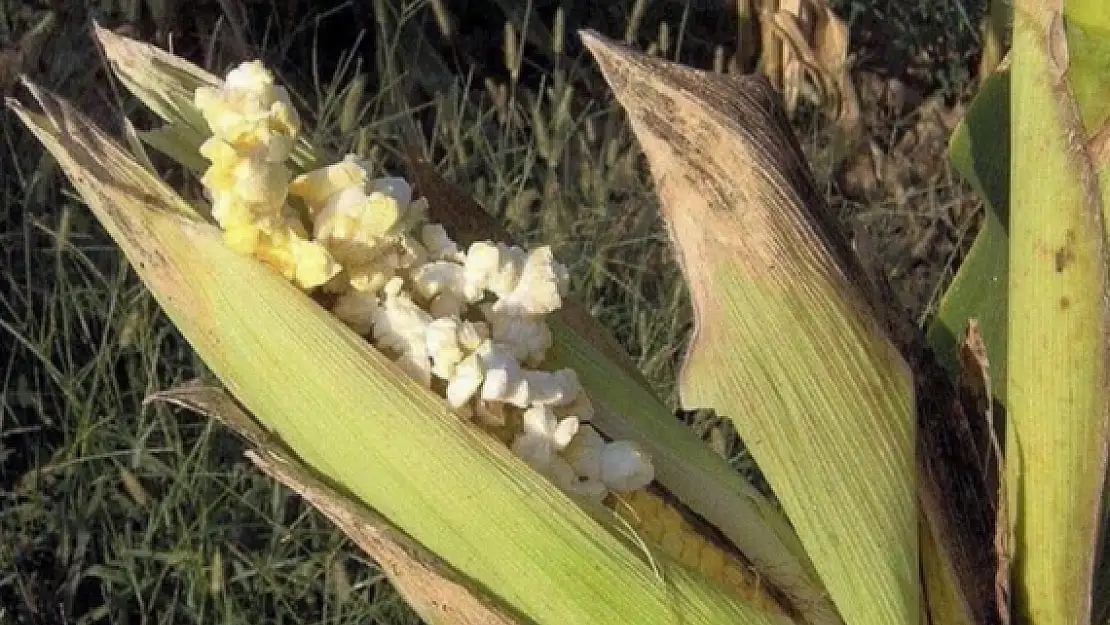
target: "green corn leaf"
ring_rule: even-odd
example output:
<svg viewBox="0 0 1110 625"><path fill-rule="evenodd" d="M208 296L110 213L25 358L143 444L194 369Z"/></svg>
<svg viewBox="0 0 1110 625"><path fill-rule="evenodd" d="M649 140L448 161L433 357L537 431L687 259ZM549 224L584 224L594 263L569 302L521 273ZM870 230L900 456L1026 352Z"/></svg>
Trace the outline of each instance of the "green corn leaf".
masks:
<svg viewBox="0 0 1110 625"><path fill-rule="evenodd" d="M1022 617L1040 625L1087 623L1090 618L1092 577L1100 515L1100 500L1106 467L1107 413L1107 262L1104 217L1100 203L1107 190L1088 149L1086 122L1105 118L1106 74L1084 75L1103 64L1088 56L1101 53L1101 46L1076 45L1072 27L1081 27L1086 34L1107 33L1110 17L1104 2L1041 2L1026 0L1015 2L1012 57L1009 316L1007 402L1007 474L1016 487L1016 595L1021 603ZM1095 93L1103 103L1088 102Z"/></svg>
<svg viewBox="0 0 1110 625"><path fill-rule="evenodd" d="M433 625L515 625L517 620L471 591L463 580L433 553L428 551L387 520L329 484L327 478L316 474L266 431L222 388L206 386L196 380L148 396L144 403L162 402L186 408L217 420L244 438L251 448L245 454L260 469L299 494L322 512L362 549L373 557L393 585L423 620Z"/></svg>
<svg viewBox="0 0 1110 625"><path fill-rule="evenodd" d="M1009 207L1010 163L1010 124L1009 119L1010 75L1008 70L994 74L984 82L964 118L956 128L949 145L949 160L985 202L985 214L981 229L956 275L941 301L936 318L929 329L927 337L939 360L953 376L958 369L956 354L960 338L969 319L977 319L988 351L995 397L1005 404L1006 357L1008 240L1006 231Z"/></svg>
<svg viewBox="0 0 1110 625"><path fill-rule="evenodd" d="M999 489L997 455L990 437L1004 420L1005 403L1008 266L1007 224L1009 204L1010 164L1010 74L1007 68L984 80L964 119L960 122L949 143L949 160L985 201L984 221L973 245L941 301L936 318L928 329L927 340L948 375L961 376L958 351L969 322L975 319L989 362L991 413L998 409L999 415L991 418L979 411L946 417L952 431L970 432L977 456L974 467L989 467L985 476L989 490L970 496L971 501L989 498L990 507L979 518L979 523L969 522L971 505L961 505L964 526L971 526L973 540L964 543L971 549L979 548L970 559L974 568L983 569L976 577L981 588L968 587L943 564L943 554L935 554L923 543L924 579L933 619L948 623L970 623L966 616L977 614L994 622L1010 610L1008 605L999 606L993 573L1009 564L1011 552L996 553L996 548L1012 549L1009 542L998 542L997 532L1002 531L1007 538L1012 537L1015 508L1010 500L1016 485L1011 483ZM967 419L966 426L953 426L959 417ZM964 605L977 607L963 610Z"/></svg>
<svg viewBox="0 0 1110 625"><path fill-rule="evenodd" d="M709 407L730 416L785 508L844 622L855 624L917 623L921 617L918 552L913 385L908 367L878 321L861 288L846 245L838 239L775 94L761 77L720 77L647 57L588 33L584 37L629 118L652 169L664 215L692 293L698 326L682 372L681 396L687 407Z"/></svg>
<svg viewBox="0 0 1110 625"><path fill-rule="evenodd" d="M619 539L498 442L453 416L444 402L400 372L388 359L285 280L262 265L225 247L219 230L197 217L195 210L62 99L29 84L46 117L31 116L21 104L9 99L8 105L49 150L183 335L235 398L312 471L385 518L454 569L474 592L483 594L502 610L536 624L593 623L788 623L782 613L750 607L671 560L630 546L632 541Z"/></svg>

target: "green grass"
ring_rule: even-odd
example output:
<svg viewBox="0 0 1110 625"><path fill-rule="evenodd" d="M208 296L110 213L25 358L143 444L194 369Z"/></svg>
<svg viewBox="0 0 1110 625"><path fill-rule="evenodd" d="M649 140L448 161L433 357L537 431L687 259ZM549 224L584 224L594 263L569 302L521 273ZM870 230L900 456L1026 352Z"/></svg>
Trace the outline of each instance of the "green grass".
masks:
<svg viewBox="0 0 1110 625"><path fill-rule="evenodd" d="M373 565L320 515L250 467L237 440L210 421L142 401L147 394L205 372L43 153L12 117L4 114L0 195L0 623L400 623L416 621ZM539 39L552 23L534 15L517 14L524 47L518 83L510 79L499 44L444 46L428 3L414 2L380 21L364 10L403 2L347 2L313 15L310 2L297 2L296 18L275 17L264 2L226 3L248 9L222 19L219 1L198 2L185 12L160 12L175 2L89 2L109 27L133 14L143 38L159 40L158 25L175 26L177 50L221 72L245 50L258 49L292 87L317 143L338 154L354 150L397 172L402 139L418 138L446 176L458 182L527 241L549 243L571 267L574 291L614 333L661 392L669 396L691 319L686 294L658 221L656 201L622 114L615 109L590 61L574 45L561 52ZM915 192L923 201L860 201L834 196L833 205L848 226L872 232L880 270L898 270L926 232L942 231L943 245L923 255L924 272L895 275L914 313L925 315L975 219L951 213L966 191L945 177ZM83 10L60 17L38 59L28 52L21 68L114 127L124 112L144 121L107 81L88 38ZM677 3L653 3L638 29L637 43L649 46L667 19L671 39L685 33L691 62L711 62L711 48L725 36L709 17ZM632 4L566 3L569 17L621 36ZM15 46L43 14L16 0L0 0L0 45ZM744 471L752 468L730 431L709 415L685 415ZM965 57L943 59L933 86L958 97ZM813 158L820 159L820 123L811 115L799 119L799 130ZM454 24L465 44L502 31L502 23ZM939 23L963 19L954 0L932 16ZM906 49L921 48L912 29L893 33ZM882 120L890 132L906 119ZM855 7L865 24L869 4Z"/></svg>

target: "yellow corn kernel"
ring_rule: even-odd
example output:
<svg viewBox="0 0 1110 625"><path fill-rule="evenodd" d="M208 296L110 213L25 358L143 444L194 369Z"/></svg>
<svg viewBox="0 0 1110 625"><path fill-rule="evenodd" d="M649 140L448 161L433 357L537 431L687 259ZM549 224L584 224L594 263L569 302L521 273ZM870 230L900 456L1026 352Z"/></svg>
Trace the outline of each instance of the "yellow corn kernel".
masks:
<svg viewBox="0 0 1110 625"><path fill-rule="evenodd" d="M700 569L706 576L723 583L726 568L728 564L725 555L720 548L706 540L702 546L700 557Z"/></svg>
<svg viewBox="0 0 1110 625"><path fill-rule="evenodd" d="M759 577L740 556L729 551L706 536L682 514L678 504L670 502L647 488L610 499L613 508L637 533L645 542L746 600L760 602L775 602L768 588L763 586Z"/></svg>
<svg viewBox="0 0 1110 625"><path fill-rule="evenodd" d="M659 546L665 553L677 559L681 557L684 542L684 533L680 530L678 531L666 531L660 541Z"/></svg>
<svg viewBox="0 0 1110 625"><path fill-rule="evenodd" d="M708 542L697 534L689 533L683 533L683 542L679 559L684 565L696 570L700 570L701 564L702 546Z"/></svg>
<svg viewBox="0 0 1110 625"><path fill-rule="evenodd" d="M647 540L658 545L661 542L665 532L665 528L660 518L654 518L647 521L637 529L642 536Z"/></svg>

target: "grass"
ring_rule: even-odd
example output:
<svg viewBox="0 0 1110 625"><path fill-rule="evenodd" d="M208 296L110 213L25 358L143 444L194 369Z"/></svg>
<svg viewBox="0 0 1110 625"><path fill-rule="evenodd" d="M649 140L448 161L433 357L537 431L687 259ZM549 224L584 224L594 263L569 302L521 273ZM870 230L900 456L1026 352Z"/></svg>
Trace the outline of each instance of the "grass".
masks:
<svg viewBox="0 0 1110 625"><path fill-rule="evenodd" d="M404 623L416 620L375 568L317 513L249 467L238 441L209 421L160 406L143 406L145 395L205 372L35 142L4 114L0 196L0 623ZM446 176L462 184L525 240L549 243L571 266L575 291L611 329L663 394L670 395L690 319L686 294L658 221L656 203L630 133L579 45L543 45L553 25L553 8L515 15L522 53L506 55L500 47L503 19L476 21L465 12L514 3L474 3L454 16L452 40L437 37L436 15L428 2L301 2L278 18L265 3L203 1L176 13L174 2L102 3L62 12L42 42L25 39L44 13L15 0L0 0L0 44L23 55L0 55L0 80L19 69L77 101L107 125L134 111L107 82L88 39L85 23L90 14L113 26L127 21L145 38L168 42L159 26L173 26L176 50L219 71L257 49L293 88L316 141L338 154L355 150L396 171L402 139L418 138ZM870 233L877 267L894 275L910 309L923 320L975 223L962 186L943 172L912 189L912 199L851 199L828 180L833 206L848 227ZM713 46L724 39L712 16L676 2L652 3L635 31L639 45L659 44L660 23L667 21L672 51L683 34L691 62L709 65ZM929 29L973 33L975 12L952 0L881 17L896 25L889 44L913 54L930 47ZM921 61L932 69L910 80L950 103L965 95L969 55L962 51ZM632 3L564 2L568 24L609 25L610 34L622 36ZM752 469L735 437L710 414L683 415L742 470ZM877 6L857 2L837 7L860 24L861 45L874 46ZM820 159L820 122L812 113L800 116L798 129L814 158ZM912 126L914 111L875 116L874 135Z"/></svg>

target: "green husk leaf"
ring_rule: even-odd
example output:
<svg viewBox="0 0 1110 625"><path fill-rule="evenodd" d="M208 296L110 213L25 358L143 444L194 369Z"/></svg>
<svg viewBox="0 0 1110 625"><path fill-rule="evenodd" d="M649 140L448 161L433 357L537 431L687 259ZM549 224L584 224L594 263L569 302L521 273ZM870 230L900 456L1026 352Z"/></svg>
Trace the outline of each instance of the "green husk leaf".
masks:
<svg viewBox="0 0 1110 625"><path fill-rule="evenodd" d="M1012 59L1009 317L1007 404L1007 474L1016 485L1016 595L1022 606L1022 617L1041 625L1087 623L1091 615L1091 588L1103 483L1106 469L1107 413L1107 255L1102 199L1106 190L1086 146L1084 122L1095 109L1079 101L1089 90L1072 88L1090 82L1077 76L1093 66L1082 61L1083 47L1074 48L1064 26L1075 16L1085 29L1110 27L1104 4L1023 1L1015 2Z"/></svg>
<svg viewBox="0 0 1110 625"><path fill-rule="evenodd" d="M245 439L250 446L245 455L260 469L299 494L325 515L375 561L408 603L425 622L435 625L515 625L518 621L469 589L464 580L441 560L380 515L329 484L326 476L318 475L300 461L276 439L268 434L223 388L203 385L197 380L148 396L143 403L163 402L186 408L219 421Z"/></svg>
<svg viewBox="0 0 1110 625"><path fill-rule="evenodd" d="M7 104L51 152L174 323L231 394L308 467L394 524L461 574L475 592L486 593L499 607L539 624L588 623L787 623L786 617L753 609L668 559L633 550L496 441L453 416L444 402L400 372L388 359L277 274L225 247L219 230L195 216L195 211L161 180L137 164L120 147L64 101L30 84L50 124L39 125L16 100Z"/></svg>
<svg viewBox="0 0 1110 625"><path fill-rule="evenodd" d="M183 59L151 45L119 35L94 23L94 36L100 44L114 75L118 77L128 90L168 124L162 135L139 135L146 139L153 139L152 147L156 149L169 148L168 156L186 155L180 162L191 168L196 164L198 148L211 133L199 110L192 104L196 89L202 86L216 88L223 85L222 79ZM317 156L304 136L297 139L291 158L303 169L313 169L320 166Z"/></svg>
<svg viewBox="0 0 1110 625"><path fill-rule="evenodd" d="M653 456L658 482L718 529L738 547L764 575L769 585L779 590L786 601L802 610L809 623L836 623L836 616L794 532L780 512L716 455L673 419L620 347L580 305L569 301L551 322L557 348L552 362L577 369L599 415L595 423L604 434L640 441ZM115 72L157 72L168 66L175 71L158 82L180 80L188 86L175 88L177 107L156 109L168 125L142 135L150 145L199 173L206 167L195 151L206 136L190 133L187 119L198 115L190 100L179 99L201 84L221 84L220 79L151 45L124 39L101 29L97 31ZM510 237L470 198L450 187L430 166L411 154L419 192L428 197L433 220L446 224L452 237L464 244L481 239L509 241ZM324 161L306 143L292 158L303 169ZM629 385L640 385L635 394L624 391ZM141 60L166 58L165 62L149 63ZM154 96L135 94L145 101Z"/></svg>
<svg viewBox="0 0 1110 625"><path fill-rule="evenodd" d="M584 37L629 118L650 164L669 229L691 289L698 325L682 372L681 395L686 407L709 407L730 416L783 505L843 619L852 624L916 623L921 617L918 563L913 382L907 367L863 294L848 272L859 266L846 263L848 248L835 232L772 87L762 78L712 75L641 55L593 34Z"/></svg>
<svg viewBox="0 0 1110 625"><path fill-rule="evenodd" d="M1005 404L1008 246L1006 227L1009 209L1010 161L1010 123L1009 119L1010 75L1007 69L986 79L964 118L957 127L949 143L949 160L982 198L986 208L981 229L956 275L941 301L936 318L928 330L927 339L939 361L951 375L958 373L957 354L960 336L970 319L977 319L991 359L995 398Z"/></svg>
<svg viewBox="0 0 1110 625"><path fill-rule="evenodd" d="M199 143L194 143L196 137L180 124L168 124L156 129L137 132L139 138L148 145L185 167L195 174L200 175L206 170L209 164L197 151Z"/></svg>

